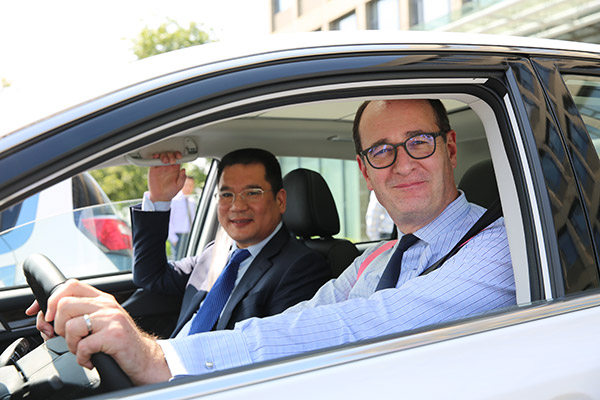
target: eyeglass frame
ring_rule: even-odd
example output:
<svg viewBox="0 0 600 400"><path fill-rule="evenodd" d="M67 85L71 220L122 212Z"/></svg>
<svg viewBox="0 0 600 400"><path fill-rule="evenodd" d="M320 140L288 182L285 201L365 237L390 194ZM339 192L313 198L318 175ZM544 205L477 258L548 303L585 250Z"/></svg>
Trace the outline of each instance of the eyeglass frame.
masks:
<svg viewBox="0 0 600 400"><path fill-rule="evenodd" d="M248 188L243 190L236 194L235 192L231 191L220 191L214 194L214 196L218 204L224 206L228 205L229 206L233 205L237 195L243 201L247 203L253 203L258 201L264 198L264 193L273 191L271 189L265 190L261 188ZM255 200L248 201L248 197L247 197L242 193L252 191L260 192L260 197ZM229 203L221 203L225 198L221 197L222 195L227 193L232 194L232 201Z"/></svg>
<svg viewBox="0 0 600 400"><path fill-rule="evenodd" d="M437 138L446 134L451 130L446 131L432 132L425 132L416 134L407 139L403 142L395 144L386 143L382 143L374 145L366 149L359 152L358 154L365 159L372 168L377 169L383 169L387 168L391 166L395 163L397 159L398 147L403 147L407 155L411 158L416 160L420 160L425 159L430 157L434 154L437 149ZM423 135L427 135L432 136L434 145L433 150L429 155L422 157L416 157L411 154L406 147L406 143L414 139L415 138ZM381 167L374 166L368 156L367 157L368 152L374 148L382 145L386 145L391 146L394 150L394 156L390 164L385 166Z"/></svg>

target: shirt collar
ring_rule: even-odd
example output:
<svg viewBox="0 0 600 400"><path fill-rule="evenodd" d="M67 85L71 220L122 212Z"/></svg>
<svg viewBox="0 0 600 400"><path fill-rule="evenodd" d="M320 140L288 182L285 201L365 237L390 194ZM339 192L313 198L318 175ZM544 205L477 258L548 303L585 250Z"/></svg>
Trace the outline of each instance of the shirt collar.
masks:
<svg viewBox="0 0 600 400"><path fill-rule="evenodd" d="M464 193L459 190L459 196L442 211L442 213L431 222L413 233L420 239L430 244L441 232L453 231L457 227L456 221L464 218L470 209L470 204L467 200Z"/></svg>

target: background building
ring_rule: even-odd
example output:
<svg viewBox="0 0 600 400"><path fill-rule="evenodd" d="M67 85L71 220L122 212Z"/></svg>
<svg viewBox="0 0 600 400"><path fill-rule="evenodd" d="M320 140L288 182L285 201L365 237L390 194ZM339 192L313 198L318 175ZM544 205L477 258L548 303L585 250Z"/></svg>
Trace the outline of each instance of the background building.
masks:
<svg viewBox="0 0 600 400"><path fill-rule="evenodd" d="M498 34L518 36L530 36L600 43L600 0L595 0L271 0L271 33L328 30L363 30L367 29L394 30L430 30Z"/></svg>

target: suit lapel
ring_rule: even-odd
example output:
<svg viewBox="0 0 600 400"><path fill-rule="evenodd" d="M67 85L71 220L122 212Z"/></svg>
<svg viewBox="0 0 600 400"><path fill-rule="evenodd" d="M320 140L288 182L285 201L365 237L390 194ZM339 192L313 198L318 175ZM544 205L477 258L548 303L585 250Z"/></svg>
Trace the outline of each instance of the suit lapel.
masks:
<svg viewBox="0 0 600 400"><path fill-rule="evenodd" d="M225 329L231 317L233 311L242 299L255 287L257 283L272 265L272 258L279 253L289 238L289 231L283 226L265 246L255 258L243 276L239 283L234 289L229 299L217 324L217 329Z"/></svg>
<svg viewBox="0 0 600 400"><path fill-rule="evenodd" d="M186 323L191 319L193 315L198 309L200 304L205 297L207 293L206 291L199 291L193 295L191 299L187 304L186 308L181 311L178 320L177 325L175 329L171 335L171 338L175 337L181 330Z"/></svg>

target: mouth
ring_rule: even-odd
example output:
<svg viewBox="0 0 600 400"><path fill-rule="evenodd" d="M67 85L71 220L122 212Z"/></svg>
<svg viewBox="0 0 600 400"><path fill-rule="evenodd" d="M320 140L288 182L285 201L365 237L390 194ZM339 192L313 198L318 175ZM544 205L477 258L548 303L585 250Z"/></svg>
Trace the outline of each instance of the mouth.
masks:
<svg viewBox="0 0 600 400"><path fill-rule="evenodd" d="M233 226L241 227L245 226L252 222L254 220L251 218L233 218L229 220L231 224L235 225Z"/></svg>
<svg viewBox="0 0 600 400"><path fill-rule="evenodd" d="M419 187L425 183L424 181L414 181L416 182L402 183L401 183L393 185L393 188L398 189L414 189Z"/></svg>

